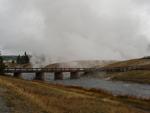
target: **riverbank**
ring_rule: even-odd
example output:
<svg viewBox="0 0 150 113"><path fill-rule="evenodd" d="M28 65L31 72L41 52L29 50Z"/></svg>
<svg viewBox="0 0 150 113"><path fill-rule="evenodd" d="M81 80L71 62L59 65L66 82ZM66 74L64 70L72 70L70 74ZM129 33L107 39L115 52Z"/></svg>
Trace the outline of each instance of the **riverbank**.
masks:
<svg viewBox="0 0 150 113"><path fill-rule="evenodd" d="M130 82L137 83L146 84L150 84L150 71L144 71L146 70L140 71L142 70L137 70L135 71L121 72L116 73L112 73L107 76L110 76L111 78L111 80L120 81Z"/></svg>
<svg viewBox="0 0 150 113"><path fill-rule="evenodd" d="M108 73L108 76L112 79L110 80L121 81L136 83L145 84L150 84L150 70L131 70L133 71L122 72L118 72ZM106 66L105 68L110 68L121 67L119 68L124 67L136 67L138 66L143 67L148 69L150 66L150 59L149 57L147 58L131 59L132 60L122 61L114 63L111 64Z"/></svg>
<svg viewBox="0 0 150 113"><path fill-rule="evenodd" d="M94 113L92 112L101 113L117 113L115 112L122 113L148 113L149 110L150 112L150 101L131 98L125 97L115 97L100 91L83 89L79 87L68 87L60 85L54 85L52 84L35 81L29 81L17 79L10 77L8 77L0 76L0 87L6 88L7 89L7 93L6 93L4 98L5 98L9 107L12 108L13 113L66 113Z"/></svg>

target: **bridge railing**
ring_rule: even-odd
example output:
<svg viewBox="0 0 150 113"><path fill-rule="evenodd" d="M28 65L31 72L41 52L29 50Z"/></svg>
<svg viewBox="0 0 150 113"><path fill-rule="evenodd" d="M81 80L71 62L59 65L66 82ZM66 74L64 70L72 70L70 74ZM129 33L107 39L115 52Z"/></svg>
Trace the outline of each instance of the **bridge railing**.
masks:
<svg viewBox="0 0 150 113"><path fill-rule="evenodd" d="M4 71L7 72L60 72L58 71L63 72L75 72L73 71L84 72L95 71L98 69L92 68L5 68Z"/></svg>
<svg viewBox="0 0 150 113"><path fill-rule="evenodd" d="M4 72L11 72L9 73L18 72L99 72L101 71L110 72L108 71L113 72L125 71L136 70L150 70L150 67L149 66L143 67L145 66L128 66L126 67L113 67L107 68L103 67L101 68L6 68L5 67Z"/></svg>

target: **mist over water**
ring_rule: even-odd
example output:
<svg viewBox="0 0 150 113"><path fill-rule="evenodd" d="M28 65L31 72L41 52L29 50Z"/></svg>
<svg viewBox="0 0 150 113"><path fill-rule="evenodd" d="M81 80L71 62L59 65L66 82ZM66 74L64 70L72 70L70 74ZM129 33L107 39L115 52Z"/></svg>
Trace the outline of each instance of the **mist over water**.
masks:
<svg viewBox="0 0 150 113"><path fill-rule="evenodd" d="M44 64L51 62L67 61L71 60L75 60L110 59L126 59L145 56L150 55L150 9L149 11L150 2L147 0L91 0L26 0L0 0L0 47L3 51L4 54L17 54L26 51L30 53L34 56L32 59L35 62L39 62L44 61Z"/></svg>

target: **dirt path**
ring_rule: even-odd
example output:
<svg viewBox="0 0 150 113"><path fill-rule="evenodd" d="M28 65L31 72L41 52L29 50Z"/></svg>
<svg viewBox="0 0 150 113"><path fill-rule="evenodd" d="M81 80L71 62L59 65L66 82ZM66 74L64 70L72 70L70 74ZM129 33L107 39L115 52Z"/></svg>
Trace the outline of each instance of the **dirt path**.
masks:
<svg viewBox="0 0 150 113"><path fill-rule="evenodd" d="M3 94L6 90L0 87L0 113L10 113L10 111L5 102L2 95L3 95Z"/></svg>

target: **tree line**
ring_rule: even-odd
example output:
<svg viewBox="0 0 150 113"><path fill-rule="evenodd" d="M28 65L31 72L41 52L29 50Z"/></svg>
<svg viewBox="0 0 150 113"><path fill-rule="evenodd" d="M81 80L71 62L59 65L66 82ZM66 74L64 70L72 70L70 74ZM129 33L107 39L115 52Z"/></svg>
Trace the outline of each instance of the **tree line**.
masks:
<svg viewBox="0 0 150 113"><path fill-rule="evenodd" d="M27 55L26 51L25 54L21 56L19 55L16 60L16 63L19 64L25 64L30 63L30 59L29 55ZM6 65L5 65L3 57L0 55L0 74L2 74L4 69L6 68ZM14 61L13 60L13 62L14 62Z"/></svg>
<svg viewBox="0 0 150 113"><path fill-rule="evenodd" d="M2 74L4 69L5 69L5 64L3 63L3 59L1 55L0 58L0 74Z"/></svg>
<svg viewBox="0 0 150 113"><path fill-rule="evenodd" d="M19 55L17 58L17 59L16 63L19 64L25 64L30 63L30 59L26 52L24 52L26 53L22 56Z"/></svg>

